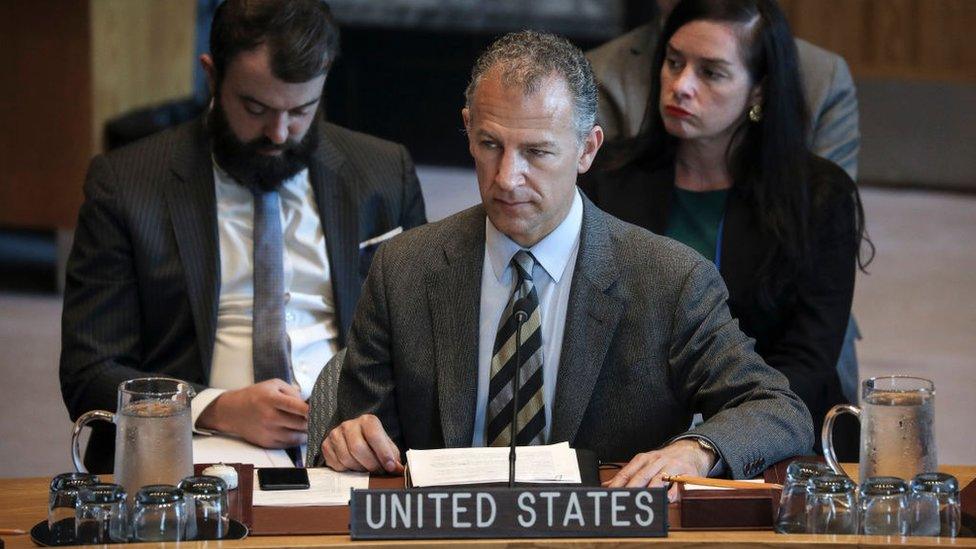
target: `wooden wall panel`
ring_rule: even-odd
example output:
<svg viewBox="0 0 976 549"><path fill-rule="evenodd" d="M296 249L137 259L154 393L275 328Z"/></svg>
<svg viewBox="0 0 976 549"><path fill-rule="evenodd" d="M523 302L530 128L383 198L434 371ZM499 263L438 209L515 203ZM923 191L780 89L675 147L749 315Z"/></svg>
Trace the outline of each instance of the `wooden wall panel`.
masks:
<svg viewBox="0 0 976 549"><path fill-rule="evenodd" d="M119 113L191 94L195 24L195 0L0 0L0 129L0 226L72 229L82 200L82 183L91 156L101 151L104 122Z"/></svg>
<svg viewBox="0 0 976 549"><path fill-rule="evenodd" d="M916 0L886 0L884 4L872 2L868 5L866 25L870 32L866 34L865 55L860 60L868 65L881 68L911 66L916 64L917 45L916 34L913 28L917 20Z"/></svg>
<svg viewBox="0 0 976 549"><path fill-rule="evenodd" d="M976 79L976 1L967 0L947 2L943 0L921 0L920 5L918 25L918 63L932 62L935 73L945 73L968 72L969 79Z"/></svg>
<svg viewBox="0 0 976 549"><path fill-rule="evenodd" d="M879 77L898 79L961 82L976 82L976 0L780 0L796 35L840 54L847 60L856 76Z"/></svg>
<svg viewBox="0 0 976 549"><path fill-rule="evenodd" d="M859 5L859 0L824 0L817 2L810 2L806 0L781 0L780 3L788 17L794 33L823 47L849 58L858 54L854 49L860 46L860 41L855 41L845 38L859 35L865 31L860 26L861 17L859 13L863 6Z"/></svg>
<svg viewBox="0 0 976 549"><path fill-rule="evenodd" d="M81 184L91 151L90 137L91 110L88 9L88 1L36 0L26 1L0 0L0 147L0 225L30 228L72 227L82 198Z"/></svg>
<svg viewBox="0 0 976 549"><path fill-rule="evenodd" d="M184 97L192 92L192 73L194 62L195 18L196 0L91 0L92 45L91 60L93 71L93 115L92 134L93 152L102 151L103 125L108 119L132 109L157 104L171 99Z"/></svg>

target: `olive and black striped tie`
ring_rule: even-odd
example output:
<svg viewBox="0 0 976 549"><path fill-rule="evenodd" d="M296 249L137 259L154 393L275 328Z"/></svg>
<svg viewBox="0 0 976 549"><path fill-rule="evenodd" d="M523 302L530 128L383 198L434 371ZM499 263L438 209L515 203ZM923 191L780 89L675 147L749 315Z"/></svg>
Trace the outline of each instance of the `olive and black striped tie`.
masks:
<svg viewBox="0 0 976 549"><path fill-rule="evenodd" d="M489 446L508 446L510 442L510 430L513 402L513 381L515 373L516 330L517 324L513 310L515 302L522 298L527 298L529 316L522 328L519 403L516 430L516 445L542 444L544 440L545 415L543 393L543 356L541 332L541 317L537 292L533 282L532 274L535 258L527 250L519 250L512 259L513 266L518 277L516 288L506 306L493 349L488 397L488 404L485 440Z"/></svg>

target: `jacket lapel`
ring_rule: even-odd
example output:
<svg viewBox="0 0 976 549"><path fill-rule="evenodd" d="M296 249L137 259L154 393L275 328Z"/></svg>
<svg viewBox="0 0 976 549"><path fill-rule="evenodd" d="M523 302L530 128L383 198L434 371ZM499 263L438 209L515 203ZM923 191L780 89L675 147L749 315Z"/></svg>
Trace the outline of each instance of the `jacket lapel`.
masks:
<svg viewBox="0 0 976 549"><path fill-rule="evenodd" d="M644 186L646 194L645 203L648 207L647 225L641 224L653 232L662 235L667 231L674 184L674 170L673 163L669 163L667 167L651 172Z"/></svg>
<svg viewBox="0 0 976 549"><path fill-rule="evenodd" d="M731 294L733 289L737 289L751 287L756 275L755 270L762 261L767 249L765 238L755 236L762 233L754 224L752 209L747 198L733 186L728 195L722 231L720 272ZM752 245L744 248L740 243L747 238L752 240Z"/></svg>
<svg viewBox="0 0 976 549"><path fill-rule="evenodd" d="M673 166L660 169L656 169L643 163L639 163L633 166L610 172L605 176L600 178L600 182L596 191L601 206L622 220L645 228L660 235L666 231L671 201L674 176Z"/></svg>
<svg viewBox="0 0 976 549"><path fill-rule="evenodd" d="M209 379L213 350L219 288L219 257L217 227L215 188L210 144L201 120L189 127L190 138L178 145L174 155L172 170L175 176L164 191L173 225L179 256L185 272L187 292L196 330L197 342L200 350L204 375L204 379Z"/></svg>
<svg viewBox="0 0 976 549"><path fill-rule="evenodd" d="M334 303L339 327L339 345L344 347L346 335L351 324L359 293L358 262L358 213L352 191L344 182L343 171L344 157L328 140L323 132L321 146L309 165L309 178L312 185L325 239L333 290Z"/></svg>
<svg viewBox="0 0 976 549"><path fill-rule="evenodd" d="M444 264L433 273L428 283L428 294L437 377L437 393L444 447L469 447L472 439L477 393L481 280L484 258L485 235L484 230L485 213L478 205L465 213L460 238L453 239L444 246Z"/></svg>
<svg viewBox="0 0 976 549"><path fill-rule="evenodd" d="M584 214L579 247L569 299L552 415L553 421L549 442L573 442L590 400L625 305L620 300L608 294L608 290L620 275L611 243L605 215L584 197Z"/></svg>

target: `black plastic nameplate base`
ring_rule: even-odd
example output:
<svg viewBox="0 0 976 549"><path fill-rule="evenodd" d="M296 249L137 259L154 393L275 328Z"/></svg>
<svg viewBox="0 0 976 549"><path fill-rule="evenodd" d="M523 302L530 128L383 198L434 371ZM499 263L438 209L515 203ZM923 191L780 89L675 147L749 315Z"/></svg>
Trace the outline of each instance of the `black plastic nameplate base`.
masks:
<svg viewBox="0 0 976 549"><path fill-rule="evenodd" d="M520 488L434 488L399 490L353 490L350 505L350 530L352 539L420 539L576 537L667 537L667 498L664 488L634 489L607 489L595 487L535 487Z"/></svg>

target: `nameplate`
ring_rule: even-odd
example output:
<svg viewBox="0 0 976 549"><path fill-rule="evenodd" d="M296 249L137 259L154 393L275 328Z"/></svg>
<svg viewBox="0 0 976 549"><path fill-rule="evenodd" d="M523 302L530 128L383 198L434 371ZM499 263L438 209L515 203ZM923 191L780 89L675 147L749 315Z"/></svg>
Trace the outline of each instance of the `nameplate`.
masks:
<svg viewBox="0 0 976 549"><path fill-rule="evenodd" d="M417 539L575 537L662 537L667 535L667 498L664 488L632 489L610 489L578 487L460 488L393 490L353 490L350 505L350 530L352 539Z"/></svg>

